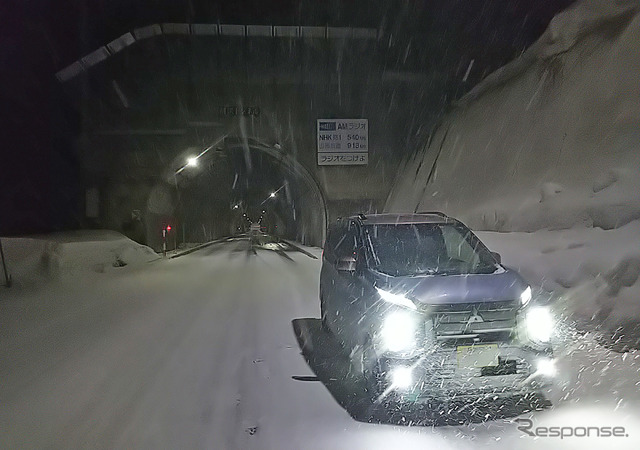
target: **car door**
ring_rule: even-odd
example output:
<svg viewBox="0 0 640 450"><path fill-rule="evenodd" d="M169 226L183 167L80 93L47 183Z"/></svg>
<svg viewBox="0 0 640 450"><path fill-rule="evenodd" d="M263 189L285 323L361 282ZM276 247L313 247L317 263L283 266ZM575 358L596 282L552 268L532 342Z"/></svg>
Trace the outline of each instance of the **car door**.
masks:
<svg viewBox="0 0 640 450"><path fill-rule="evenodd" d="M335 237L339 232L339 226L333 225L328 229L325 243L322 254L322 264L321 268L319 292L321 307L321 314L323 309L326 316L326 323L332 328L331 323L332 319L335 315L332 308L333 303L335 276L335 258L334 243Z"/></svg>
<svg viewBox="0 0 640 450"><path fill-rule="evenodd" d="M348 221L342 231L341 236L336 243L335 250L336 262L333 267L335 272L334 285L334 290L332 300L335 312L334 323L337 333L346 344L353 342L354 337L357 333L357 326L358 306L357 301L362 290L360 286L360 281L356 271L336 270L341 258L356 258L358 246L358 228L355 221Z"/></svg>

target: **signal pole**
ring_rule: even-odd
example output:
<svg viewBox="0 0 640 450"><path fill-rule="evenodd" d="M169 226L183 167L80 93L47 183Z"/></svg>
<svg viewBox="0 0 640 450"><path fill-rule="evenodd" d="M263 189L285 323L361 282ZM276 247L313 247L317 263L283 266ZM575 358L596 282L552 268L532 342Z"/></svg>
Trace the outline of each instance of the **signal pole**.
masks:
<svg viewBox="0 0 640 450"><path fill-rule="evenodd" d="M1 238L0 240L0 258L2 261L3 270L5 279L5 283L6 287L11 287L12 282L11 278L8 274L7 268L2 245Z"/></svg>
<svg viewBox="0 0 640 450"><path fill-rule="evenodd" d="M170 225L167 225L163 226L162 234L163 240L163 257L166 257L167 247L167 236L170 231L171 231L172 227Z"/></svg>

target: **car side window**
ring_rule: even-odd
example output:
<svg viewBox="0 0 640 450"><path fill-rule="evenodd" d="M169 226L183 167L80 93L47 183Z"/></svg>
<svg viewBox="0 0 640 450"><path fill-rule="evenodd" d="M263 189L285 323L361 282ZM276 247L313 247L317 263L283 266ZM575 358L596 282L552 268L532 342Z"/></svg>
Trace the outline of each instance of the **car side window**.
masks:
<svg viewBox="0 0 640 450"><path fill-rule="evenodd" d="M323 248L325 252L330 252L332 249L332 243L333 237L335 234L335 230L332 226L328 228L327 233L325 241Z"/></svg>
<svg viewBox="0 0 640 450"><path fill-rule="evenodd" d="M329 262L333 263L335 260L335 250L336 240L340 233L340 228L337 224L331 226L328 231L324 249L324 255Z"/></svg>
<svg viewBox="0 0 640 450"><path fill-rule="evenodd" d="M454 227L450 226L444 226L442 229L442 236L443 236L449 258L462 261L468 264L472 267L478 267L480 257L462 233Z"/></svg>

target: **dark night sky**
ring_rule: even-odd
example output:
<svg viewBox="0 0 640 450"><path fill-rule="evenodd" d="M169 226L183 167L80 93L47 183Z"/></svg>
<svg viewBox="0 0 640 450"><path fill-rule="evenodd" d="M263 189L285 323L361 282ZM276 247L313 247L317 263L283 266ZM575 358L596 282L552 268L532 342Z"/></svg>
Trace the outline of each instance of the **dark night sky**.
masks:
<svg viewBox="0 0 640 450"><path fill-rule="evenodd" d="M75 225L70 219L77 208L77 161L71 147L75 118L60 116L57 106L59 92L54 74L75 60L136 27L165 22L316 25L372 27L397 36L396 45L405 47L411 40L414 45L446 46L454 55L450 58L451 64L458 64L462 55L476 59L477 77L485 75L512 59L539 37L554 14L570 5L572 0L488 0L358 1L260 0L238 1L164 0L6 0L0 3L0 144L0 233L15 234L64 228ZM441 66L425 70L444 70ZM472 86L463 86L461 93Z"/></svg>

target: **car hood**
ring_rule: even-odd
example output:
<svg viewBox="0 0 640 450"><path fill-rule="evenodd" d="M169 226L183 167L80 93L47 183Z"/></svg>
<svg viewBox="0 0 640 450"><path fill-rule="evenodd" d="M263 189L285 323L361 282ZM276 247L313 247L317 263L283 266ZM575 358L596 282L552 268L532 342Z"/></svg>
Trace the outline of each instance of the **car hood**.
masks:
<svg viewBox="0 0 640 450"><path fill-rule="evenodd" d="M400 294L420 303L433 305L467 303L499 301L505 301L518 299L523 291L528 285L516 271L500 266L493 274L437 275L431 275L412 277L395 277L377 272L373 273L377 287L393 293Z"/></svg>

